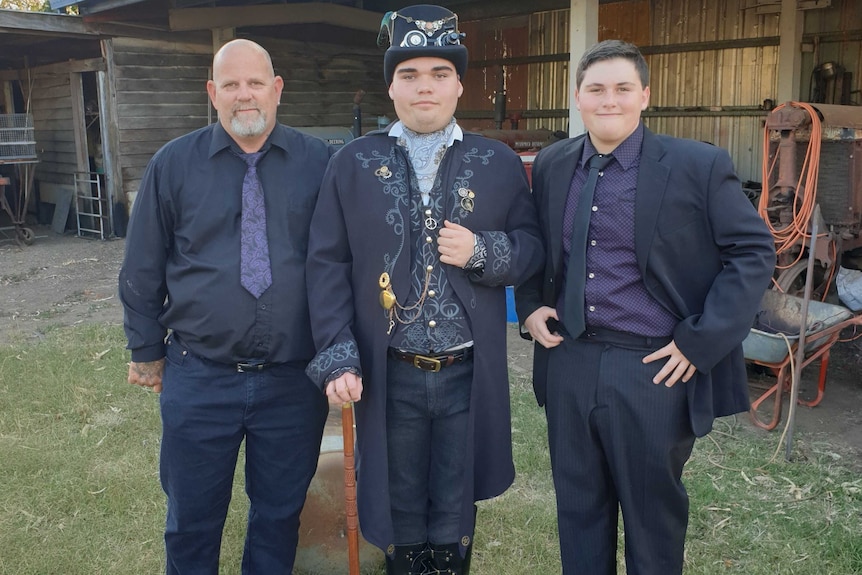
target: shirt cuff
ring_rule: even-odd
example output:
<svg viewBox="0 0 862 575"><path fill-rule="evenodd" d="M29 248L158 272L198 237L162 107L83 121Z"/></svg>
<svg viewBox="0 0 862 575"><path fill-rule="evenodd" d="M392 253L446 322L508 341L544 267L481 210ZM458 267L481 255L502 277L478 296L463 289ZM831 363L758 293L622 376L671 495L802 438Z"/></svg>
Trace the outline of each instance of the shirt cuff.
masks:
<svg viewBox="0 0 862 575"><path fill-rule="evenodd" d="M346 373L352 373L358 376L360 375L359 370L354 367L349 366L345 366L337 369L332 372L328 375L324 381L324 386L330 382L333 381L342 375Z"/></svg>
<svg viewBox="0 0 862 575"><path fill-rule="evenodd" d="M159 360L165 357L165 344L163 343L153 345L131 350L131 361L137 363L145 363Z"/></svg>
<svg viewBox="0 0 862 575"><path fill-rule="evenodd" d="M484 268L487 257L487 251L485 242L482 236L478 234L474 234L474 247L473 254L465 265L463 269L470 271L477 271Z"/></svg>

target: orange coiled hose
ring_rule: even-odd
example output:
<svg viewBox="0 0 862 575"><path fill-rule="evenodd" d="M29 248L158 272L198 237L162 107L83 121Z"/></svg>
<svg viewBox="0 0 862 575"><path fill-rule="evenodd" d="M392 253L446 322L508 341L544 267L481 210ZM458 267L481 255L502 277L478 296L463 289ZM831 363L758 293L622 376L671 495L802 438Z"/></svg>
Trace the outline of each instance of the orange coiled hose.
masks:
<svg viewBox="0 0 862 575"><path fill-rule="evenodd" d="M809 104L802 102L791 102L775 107L776 111L789 105L806 110L811 118L811 134L799 178L792 195L792 219L785 227L775 228L770 220L767 208L770 202L771 178L774 174L775 166L779 164L780 146L776 147L776 152L771 162L767 161L769 157L770 129L767 124L764 130L763 151L763 189L759 199L758 212L769 228L776 242L776 251L779 255L789 251L798 243L804 244L809 236L809 223L814 211L818 181L821 140L821 122L817 111ZM801 260L804 250L800 250L794 261L785 265L777 265L777 269L786 269Z"/></svg>

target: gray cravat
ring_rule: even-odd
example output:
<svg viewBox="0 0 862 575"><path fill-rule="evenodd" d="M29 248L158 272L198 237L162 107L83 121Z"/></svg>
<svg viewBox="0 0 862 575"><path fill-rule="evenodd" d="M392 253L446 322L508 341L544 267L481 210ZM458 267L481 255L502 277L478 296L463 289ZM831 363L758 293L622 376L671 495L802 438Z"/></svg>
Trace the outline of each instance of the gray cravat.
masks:
<svg viewBox="0 0 862 575"><path fill-rule="evenodd" d="M589 174L578 199L577 210L574 216L566 281L563 316L562 321L569 334L573 337L577 337L585 331L584 304L586 265L586 247L594 194L599 174L613 159L612 155L595 154L588 160Z"/></svg>
<svg viewBox="0 0 862 575"><path fill-rule="evenodd" d="M249 153L240 155L249 165L243 181L242 196L241 234L241 285L257 299L272 283L267 234L265 203L263 191L257 172L256 166L264 152Z"/></svg>

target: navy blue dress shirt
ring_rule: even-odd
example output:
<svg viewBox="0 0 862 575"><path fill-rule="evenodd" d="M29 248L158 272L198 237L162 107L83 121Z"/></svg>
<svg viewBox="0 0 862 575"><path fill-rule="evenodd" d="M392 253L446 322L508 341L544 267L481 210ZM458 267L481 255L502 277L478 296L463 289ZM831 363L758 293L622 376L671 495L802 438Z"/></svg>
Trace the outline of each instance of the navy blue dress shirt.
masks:
<svg viewBox="0 0 862 575"><path fill-rule="evenodd" d="M153 156L145 172L132 211L126 242L126 256L120 273L119 294L125 309L124 326L134 362L154 361L164 357L164 338L170 328L195 355L217 362L232 363L251 361L281 363L310 360L315 354L308 315L305 270L309 226L320 185L330 154L330 148L321 140L278 124L261 149L266 151L257 168L264 189L273 284L257 300L240 285L241 190L247 164L237 155L241 150L218 122L169 142Z"/></svg>
<svg viewBox="0 0 862 575"><path fill-rule="evenodd" d="M643 138L643 123L611 153L615 158L604 170L596 185L586 249L585 313L586 325L649 336L660 337L671 335L678 319L648 293L642 279L635 253L634 212L640 155ZM584 143L583 155L574 174L566 205L566 211L579 209L578 200L587 176L586 163L597 151L588 137ZM568 262L572 232L571 223L563 229L564 262Z"/></svg>

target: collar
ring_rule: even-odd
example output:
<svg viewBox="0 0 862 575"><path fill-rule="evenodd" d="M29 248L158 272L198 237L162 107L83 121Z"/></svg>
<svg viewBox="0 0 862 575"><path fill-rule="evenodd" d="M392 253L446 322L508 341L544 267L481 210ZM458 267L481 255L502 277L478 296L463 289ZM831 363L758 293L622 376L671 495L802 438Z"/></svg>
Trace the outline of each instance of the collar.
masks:
<svg viewBox="0 0 862 575"><path fill-rule="evenodd" d="M231 136L227 132L218 120L213 126L212 137L209 150L209 158L211 158L224 149L229 148L235 153L240 154L244 153ZM289 146L287 130L280 129L281 125L277 123L259 151L268 151L273 145L282 149L289 154Z"/></svg>
<svg viewBox="0 0 862 575"><path fill-rule="evenodd" d="M623 170L627 170L637 164L641 151L644 135L644 125L640 121L635 131L622 142L613 150L612 154ZM588 136L584 141L583 153L579 162L579 167L584 168L588 159L598 153Z"/></svg>
<svg viewBox="0 0 862 575"><path fill-rule="evenodd" d="M400 120L393 123L388 132L388 136L395 138L396 140L404 134L405 127ZM459 125L456 122L446 146L451 147L455 141L463 141L464 134Z"/></svg>

